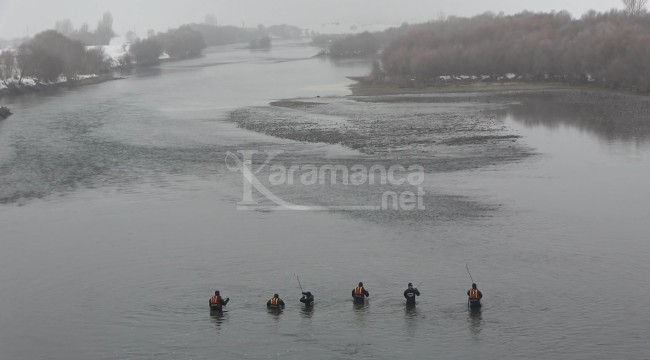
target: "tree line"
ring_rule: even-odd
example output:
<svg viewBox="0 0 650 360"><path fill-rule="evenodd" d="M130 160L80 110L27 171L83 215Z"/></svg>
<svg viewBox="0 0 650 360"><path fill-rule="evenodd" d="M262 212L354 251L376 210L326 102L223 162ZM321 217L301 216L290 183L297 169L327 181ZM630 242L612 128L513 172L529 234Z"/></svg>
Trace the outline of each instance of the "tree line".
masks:
<svg viewBox="0 0 650 360"><path fill-rule="evenodd" d="M77 40L88 46L93 46L108 45L111 39L116 35L112 28L113 24L113 18L110 12L106 12L99 21L94 31L90 31L89 27L87 23L82 24L79 29L75 29L71 21L67 19L56 22L54 30L73 40Z"/></svg>
<svg viewBox="0 0 650 360"><path fill-rule="evenodd" d="M145 39L135 39L129 48L129 53L138 65L153 65L158 64L160 58L163 53L167 54L171 60L178 60L200 56L203 50L207 45L201 33L188 25L184 25L176 29L171 29L166 32L150 36ZM130 65L130 60L123 60L124 65Z"/></svg>
<svg viewBox="0 0 650 360"><path fill-rule="evenodd" d="M409 26L406 32L390 42L382 52L380 64L375 65L373 76L376 81L402 82L407 81L425 83L439 81L441 77L466 75L475 76L488 76L492 79L502 78L507 74L516 74L517 78L544 81L548 80L572 83L593 83L608 87L632 89L641 92L650 92L650 15L644 10L645 0L631 0L626 10L614 10L603 13L591 11L576 20L567 12L538 13L524 12L509 16L488 13L469 18L453 17L428 23Z"/></svg>
<svg viewBox="0 0 650 360"><path fill-rule="evenodd" d="M376 34L372 34L368 32L363 32L363 33L331 38L324 36L316 37L311 41L316 44L326 41L329 43L329 50L323 53L335 58L352 57L366 56L376 54L381 47Z"/></svg>
<svg viewBox="0 0 650 360"><path fill-rule="evenodd" d="M271 36L282 38L294 38L302 36L303 30L297 27L288 25L275 25L267 27L260 25L255 28L239 28L231 26L217 26L215 20L201 24L190 24L156 34L153 30L148 31L147 38L139 39L134 32L129 31L125 36L130 44L128 51L117 60L117 64L108 59L101 45L108 45L116 35L112 28L113 24L113 16L107 12L102 17L94 31L89 31L86 23L76 30L70 20L57 21L53 30L47 30L23 41L16 49L0 52L0 82L7 87L22 86L24 78L32 78L40 82L52 82L64 77L68 81L73 81L83 74L103 74L111 71L112 67L128 68L134 65L145 66L158 64L162 55L166 53L171 61L200 56L207 45L219 45L248 42L251 47L269 48L271 44Z"/></svg>
<svg viewBox="0 0 650 360"><path fill-rule="evenodd" d="M404 23L399 27L390 28L384 31L371 33L366 31L358 34L314 34L312 37L312 45L321 47L325 49L318 55L328 55L334 58L369 56L377 54L382 48L406 33L410 28L409 23Z"/></svg>

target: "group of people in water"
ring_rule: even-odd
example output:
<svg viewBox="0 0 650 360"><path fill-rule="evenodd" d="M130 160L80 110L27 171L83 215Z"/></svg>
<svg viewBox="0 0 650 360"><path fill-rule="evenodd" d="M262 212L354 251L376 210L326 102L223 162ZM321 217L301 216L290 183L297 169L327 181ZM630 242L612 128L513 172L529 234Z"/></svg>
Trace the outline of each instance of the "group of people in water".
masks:
<svg viewBox="0 0 650 360"><path fill-rule="evenodd" d="M471 289L467 291L468 301L468 306L472 309L476 309L481 307L481 300L483 295L478 289L476 283L473 283ZM222 311L231 299L221 297L220 293L217 289L209 301L210 309L214 311ZM365 288L363 283L361 281L352 291L353 301L357 304L365 304L365 299L371 295ZM407 306L415 306L416 302L416 297L421 295L419 291L412 283L408 283L408 287L403 293ZM285 303L276 292L272 298L267 301L267 308L272 309L284 309ZM315 299L314 295L310 292L302 291L302 296L299 301L309 307L314 305Z"/></svg>

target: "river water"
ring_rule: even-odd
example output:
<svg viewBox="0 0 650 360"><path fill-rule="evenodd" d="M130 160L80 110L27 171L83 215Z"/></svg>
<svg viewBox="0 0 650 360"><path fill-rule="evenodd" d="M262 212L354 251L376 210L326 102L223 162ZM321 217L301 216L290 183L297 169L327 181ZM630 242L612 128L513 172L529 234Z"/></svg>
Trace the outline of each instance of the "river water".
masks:
<svg viewBox="0 0 650 360"><path fill-rule="evenodd" d="M650 314L648 223L650 170L649 132L643 120L635 131L605 124L621 120L586 107L565 107L534 97L497 106L486 100L484 107L505 131L520 136L515 143L527 155L441 171L427 171L424 188L433 199L426 206L443 211L402 213L387 217L384 212L236 210L242 195L242 175L230 172L224 162L225 152L247 149L282 149L297 163L320 161L376 161L361 150L325 142L302 142L244 130L228 119L232 110L261 107L274 100L299 97L346 103L348 77L367 73L370 65L363 61L334 62L311 57L318 50L303 44L282 43L269 52L252 52L235 45L210 49L202 59L166 64L121 80L67 91L1 100L16 114L0 124L0 359L165 359L422 358L649 359ZM338 190L297 189L280 193L294 201L336 199ZM482 312L468 312L465 293L470 284L466 262L485 297ZM216 287L231 300L224 315L210 316L206 302ZM402 294L406 283L423 281L417 309L404 309ZM366 307L354 307L349 293L359 280L364 282L372 295ZM310 312L301 307L295 273L318 300ZM281 314L268 313L264 303L277 291L288 304ZM406 152L398 160L405 163L425 161Z"/></svg>

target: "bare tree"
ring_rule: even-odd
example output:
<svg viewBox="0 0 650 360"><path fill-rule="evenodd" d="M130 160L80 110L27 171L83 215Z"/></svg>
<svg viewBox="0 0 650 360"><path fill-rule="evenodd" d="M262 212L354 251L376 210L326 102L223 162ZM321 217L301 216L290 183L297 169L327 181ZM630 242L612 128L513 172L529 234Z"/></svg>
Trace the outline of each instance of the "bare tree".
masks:
<svg viewBox="0 0 650 360"><path fill-rule="evenodd" d="M632 15L639 15L645 12L645 7L648 1L649 0L622 0L625 6L628 13Z"/></svg>

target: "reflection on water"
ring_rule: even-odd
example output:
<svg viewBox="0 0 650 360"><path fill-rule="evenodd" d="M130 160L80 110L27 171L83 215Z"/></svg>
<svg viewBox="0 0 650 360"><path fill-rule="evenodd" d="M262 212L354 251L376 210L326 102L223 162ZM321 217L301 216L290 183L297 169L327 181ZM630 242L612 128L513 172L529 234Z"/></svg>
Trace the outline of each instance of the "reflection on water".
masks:
<svg viewBox="0 0 650 360"><path fill-rule="evenodd" d="M302 317L306 319L311 319L313 315L314 311L314 305L310 306L304 306L302 307L300 312L301 316Z"/></svg>
<svg viewBox="0 0 650 360"><path fill-rule="evenodd" d="M621 94L606 92L584 92L570 91L570 92L518 95L517 100L520 103L498 112L501 117L507 117L528 127L541 126L549 128L558 128L563 125L575 127L582 131L591 133L605 140L620 140L644 143L650 138L650 99L633 95Z"/></svg>
<svg viewBox="0 0 650 360"><path fill-rule="evenodd" d="M417 306L414 304L410 305L409 304L405 305L405 313L407 317L414 317L418 315L418 313Z"/></svg>
<svg viewBox="0 0 650 360"><path fill-rule="evenodd" d="M419 309L414 305L406 305L404 309L405 328L408 335L412 337L415 335L421 315Z"/></svg>
<svg viewBox="0 0 650 360"><path fill-rule="evenodd" d="M283 312L283 309L280 307L276 308L267 308L267 313L275 320L279 320L280 316Z"/></svg>
<svg viewBox="0 0 650 360"><path fill-rule="evenodd" d="M367 313L369 309L369 302L367 301L363 302L357 301L353 301L353 310L355 317L355 319L357 323L363 323L365 322Z"/></svg>
<svg viewBox="0 0 650 360"><path fill-rule="evenodd" d="M212 321L216 326L217 329L220 329L222 324L228 320L228 315L227 311L219 310L210 310L210 316Z"/></svg>
<svg viewBox="0 0 650 360"><path fill-rule="evenodd" d="M468 320L469 328L473 336L479 335L482 330L483 325L482 312L481 308L472 308L468 306L468 314L469 312Z"/></svg>

